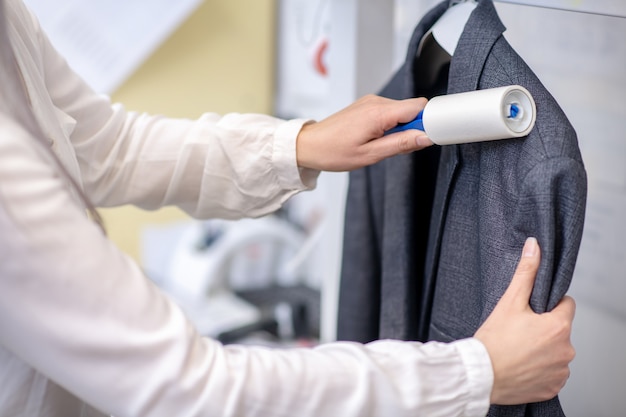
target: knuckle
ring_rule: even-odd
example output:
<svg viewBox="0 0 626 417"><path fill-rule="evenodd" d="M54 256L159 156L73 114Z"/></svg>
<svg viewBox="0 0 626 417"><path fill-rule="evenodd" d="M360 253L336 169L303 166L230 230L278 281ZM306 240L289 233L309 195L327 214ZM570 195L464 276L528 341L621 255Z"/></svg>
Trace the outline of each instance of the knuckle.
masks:
<svg viewBox="0 0 626 417"><path fill-rule="evenodd" d="M572 310L575 310L576 306L576 302L575 302L574 298L571 297L566 295L565 297L564 295L564 301L568 303L571 306Z"/></svg>
<svg viewBox="0 0 626 417"><path fill-rule="evenodd" d="M541 401L549 400L557 396L566 384L568 379L570 375L570 371L569 367L565 366L554 372L549 380L543 388L541 393L539 396Z"/></svg>
<svg viewBox="0 0 626 417"><path fill-rule="evenodd" d="M397 148L400 154L401 153L405 153L412 150L411 142L411 138L407 135L401 135L397 140Z"/></svg>
<svg viewBox="0 0 626 417"><path fill-rule="evenodd" d="M371 149L368 150L361 155L361 158L366 165L370 165L374 164L378 162L382 159L382 156L378 154L375 150Z"/></svg>
<svg viewBox="0 0 626 417"><path fill-rule="evenodd" d="M547 320L546 322L549 327L551 336L562 343L569 340L571 333L571 322L567 318L560 314L555 314L555 312L548 312L543 315Z"/></svg>
<svg viewBox="0 0 626 417"><path fill-rule="evenodd" d="M563 385L557 385L559 386L554 386L550 391L548 398L545 399L547 400L551 399L557 396L561 390L561 389Z"/></svg>
<svg viewBox="0 0 626 417"><path fill-rule="evenodd" d="M536 264L532 259L527 258L523 258L519 263L516 272L522 274L527 274L534 273L537 269L538 266Z"/></svg>
<svg viewBox="0 0 626 417"><path fill-rule="evenodd" d="M384 111L381 106L377 105L374 103L370 101L371 105L367 105L369 106L365 109L365 117L378 123L383 123L384 119Z"/></svg>
<svg viewBox="0 0 626 417"><path fill-rule="evenodd" d="M518 266L514 274L514 278L523 278L524 280L528 279L532 279L532 277L534 277L536 273L536 269L532 264L528 264L527 262L522 261Z"/></svg>
<svg viewBox="0 0 626 417"><path fill-rule="evenodd" d="M576 355L576 351L574 347L570 345L567 356L568 362L568 363L571 362L575 359Z"/></svg>
<svg viewBox="0 0 626 417"><path fill-rule="evenodd" d="M542 394L539 399L539 401L545 401L549 400L558 394L558 390L555 394L555 388L551 386L552 387L546 388L546 389Z"/></svg>
<svg viewBox="0 0 626 417"><path fill-rule="evenodd" d="M559 379L555 380L546 391L546 398L544 398L544 400L548 400L553 398L557 396L566 383L567 379L565 374L561 374Z"/></svg>
<svg viewBox="0 0 626 417"><path fill-rule="evenodd" d="M364 96L363 96L361 100L364 103L375 105L376 104L379 102L380 97L373 94L368 94Z"/></svg>
<svg viewBox="0 0 626 417"><path fill-rule="evenodd" d="M560 335L568 337L571 335L572 325L571 321L566 319L567 318L562 318L558 321L557 326Z"/></svg>
<svg viewBox="0 0 626 417"><path fill-rule="evenodd" d="M418 102L420 106L425 107L428 101L429 100L424 97L420 97L416 99Z"/></svg>

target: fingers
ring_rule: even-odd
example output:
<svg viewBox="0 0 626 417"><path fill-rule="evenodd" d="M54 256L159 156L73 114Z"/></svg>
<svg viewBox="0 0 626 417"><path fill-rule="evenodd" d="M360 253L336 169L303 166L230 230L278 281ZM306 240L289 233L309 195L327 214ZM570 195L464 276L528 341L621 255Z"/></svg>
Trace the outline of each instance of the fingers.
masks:
<svg viewBox="0 0 626 417"><path fill-rule="evenodd" d="M433 144L423 131L413 129L390 134L385 137L384 133L400 124L413 121L424 108L427 102L427 98L416 98L401 100L390 99L374 95L368 95L358 100L352 109L360 113L360 117L365 116L366 120L360 123L363 126L369 126L364 129L366 137L361 138L356 142L360 149L355 153L364 159L356 165L369 165L399 154L405 154L422 149Z"/></svg>
<svg viewBox="0 0 626 417"><path fill-rule="evenodd" d="M372 159L378 161L395 155L407 153L420 150L432 145L433 143L424 132L417 130L409 130L391 134L370 142L365 145L369 154L373 156Z"/></svg>
<svg viewBox="0 0 626 417"><path fill-rule="evenodd" d="M564 377L563 386L569 375L569 363L575 358L576 352L571 343L571 339L572 325L576 308L574 300L570 296L565 296L550 313L546 313L542 317L549 316L552 320L554 341L550 344L555 348L560 347L560 352L557 356L564 362L561 366L565 366L566 375Z"/></svg>
<svg viewBox="0 0 626 417"><path fill-rule="evenodd" d="M526 241L522 251L522 255L510 284L502 298L506 298L517 307L528 308L531 294L540 262L540 249L537 240L531 236Z"/></svg>
<svg viewBox="0 0 626 417"><path fill-rule="evenodd" d="M570 322L572 322L575 314L576 306L574 299L569 296L565 296L557 305L552 311L552 313L557 314L561 314Z"/></svg>
<svg viewBox="0 0 626 417"><path fill-rule="evenodd" d="M432 142L423 131L412 129L391 134L370 142L365 146L369 147L368 152L377 160L381 160L399 154L409 153L415 151L420 150L433 144ZM407 123L413 121L424 108L427 102L426 98L412 98L414 99L397 100L385 99L384 111L381 113L384 132L402 123Z"/></svg>
<svg viewBox="0 0 626 417"><path fill-rule="evenodd" d="M373 111L371 117L377 119L378 127L384 132L402 123L407 123L415 119L419 113L424 109L428 100L424 97L399 100L391 99L374 95L369 95L362 98L357 102L358 106L363 109L368 108Z"/></svg>
<svg viewBox="0 0 626 417"><path fill-rule="evenodd" d="M419 112L423 110L427 103L427 99L422 97L418 98L415 98L397 101L394 100L390 116L395 123L390 127L393 127L400 123L406 123L415 119Z"/></svg>

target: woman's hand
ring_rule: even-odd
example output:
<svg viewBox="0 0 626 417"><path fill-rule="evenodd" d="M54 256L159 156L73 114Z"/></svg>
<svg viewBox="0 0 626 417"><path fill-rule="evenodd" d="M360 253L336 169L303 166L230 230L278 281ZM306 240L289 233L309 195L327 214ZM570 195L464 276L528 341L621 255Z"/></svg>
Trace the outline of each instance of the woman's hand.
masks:
<svg viewBox="0 0 626 417"><path fill-rule="evenodd" d="M575 311L575 305L573 299L567 296L550 312L539 314L534 313L529 306L529 300L540 261L540 251L537 242L533 237L526 241L521 259L509 287L491 314L474 335L485 345L491 358L494 374L494 383L490 400L494 404L520 404L547 400L555 397L565 384L569 376L569 363L573 360L575 352L570 340L572 322Z"/></svg>
<svg viewBox="0 0 626 417"><path fill-rule="evenodd" d="M305 125L298 136L296 145L298 167L329 171L347 171L373 164L385 158L422 149L433 144L423 131L409 130L384 136L384 132L399 124L412 121L428 102L423 98L400 100L394 100L372 95L368 95L342 110L319 122L310 123Z"/></svg>

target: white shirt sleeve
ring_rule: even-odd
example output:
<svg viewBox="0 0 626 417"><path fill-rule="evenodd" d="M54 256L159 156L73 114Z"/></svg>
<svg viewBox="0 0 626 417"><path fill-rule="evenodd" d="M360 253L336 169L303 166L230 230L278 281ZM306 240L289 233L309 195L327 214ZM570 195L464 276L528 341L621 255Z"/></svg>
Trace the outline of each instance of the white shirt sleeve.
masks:
<svg viewBox="0 0 626 417"><path fill-rule="evenodd" d="M121 104L112 104L108 96L96 94L67 64L65 60L53 47L33 16L28 17L28 11L24 9L16 12L21 17L25 32L35 43L33 49L26 49L38 66L36 73L28 75L43 77L43 82L31 84L46 86L39 94L47 95L66 125L73 120L69 135L80 169L81 181L88 196L98 206L133 204L150 210L169 205L177 205L194 217L203 218L216 217L229 218L256 217L275 211L292 195L303 190L314 188L318 171L298 168L296 161L296 138L305 120L286 121L260 114L229 114L222 116L212 113L203 114L198 120L178 119L127 111Z"/></svg>
<svg viewBox="0 0 626 417"><path fill-rule="evenodd" d="M199 336L179 308L145 277L139 268L110 242L74 202L59 172L46 156L46 150L3 115L0 122L0 344L40 372L90 404L116 416L180 416L316 416L475 416L486 415L493 378L489 357L483 345L474 338L448 344L381 341L365 345L350 343L332 343L313 349L278 350L259 347L226 346Z"/></svg>

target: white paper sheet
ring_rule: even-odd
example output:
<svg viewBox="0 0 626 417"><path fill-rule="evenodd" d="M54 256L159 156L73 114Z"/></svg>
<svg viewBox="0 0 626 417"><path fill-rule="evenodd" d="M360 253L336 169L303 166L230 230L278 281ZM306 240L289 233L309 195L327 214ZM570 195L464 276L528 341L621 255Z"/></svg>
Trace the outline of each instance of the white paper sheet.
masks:
<svg viewBox="0 0 626 417"><path fill-rule="evenodd" d="M72 67L98 92L110 94L131 75L134 70L192 13L202 0L37 0L25 0L26 5L36 14L55 47L64 55Z"/></svg>

